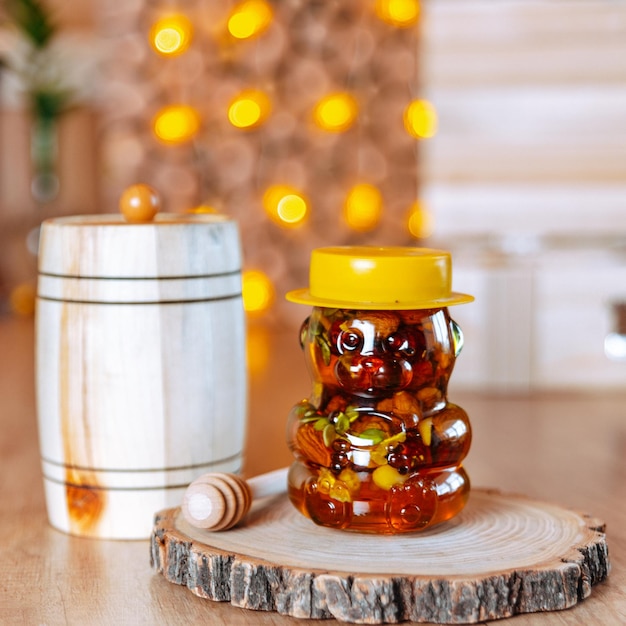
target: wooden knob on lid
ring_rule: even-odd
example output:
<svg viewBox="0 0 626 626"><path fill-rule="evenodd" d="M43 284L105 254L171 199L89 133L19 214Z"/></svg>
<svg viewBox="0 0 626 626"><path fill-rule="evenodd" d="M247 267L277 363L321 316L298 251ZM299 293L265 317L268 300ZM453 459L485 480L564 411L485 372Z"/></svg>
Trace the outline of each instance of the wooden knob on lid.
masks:
<svg viewBox="0 0 626 626"><path fill-rule="evenodd" d="M152 221L155 216L161 207L161 201L160 196L156 190L147 184L136 184L128 187L123 193L119 202L119 208L126 221L133 223L143 223Z"/></svg>

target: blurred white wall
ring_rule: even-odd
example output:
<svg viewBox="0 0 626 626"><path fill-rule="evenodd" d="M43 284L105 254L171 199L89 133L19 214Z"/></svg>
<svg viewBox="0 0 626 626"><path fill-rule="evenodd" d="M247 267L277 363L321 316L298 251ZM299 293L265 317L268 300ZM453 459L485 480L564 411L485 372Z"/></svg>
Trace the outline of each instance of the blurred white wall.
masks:
<svg viewBox="0 0 626 626"><path fill-rule="evenodd" d="M626 2L570 0L517 1L507 0L427 0L424 6L423 79L426 95L439 109L439 134L423 146L424 199L437 218L436 242L451 248L455 256L455 288L476 294L476 303L452 311L466 333L466 347L453 378L456 386L492 388L497 390L615 388L626 387L626 363L610 361L604 353L604 337L613 329L611 302L626 299Z"/></svg>

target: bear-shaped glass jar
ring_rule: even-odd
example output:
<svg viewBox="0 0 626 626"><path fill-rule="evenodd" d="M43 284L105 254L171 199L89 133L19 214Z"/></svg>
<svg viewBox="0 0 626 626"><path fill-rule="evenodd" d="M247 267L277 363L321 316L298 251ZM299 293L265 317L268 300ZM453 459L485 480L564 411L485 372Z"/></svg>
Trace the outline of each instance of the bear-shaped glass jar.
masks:
<svg viewBox="0 0 626 626"><path fill-rule="evenodd" d="M302 326L300 340L313 382L312 395L292 408L288 421L288 443L295 457L288 476L289 497L298 510L319 525L370 533L401 533L421 530L454 517L465 506L471 484L461 464L469 449L472 433L466 411L447 400L447 384L464 339L460 329L449 315L447 306L473 301L472 296L451 291L451 256L445 251L420 248L362 246L314 249L311 258L309 288L289 292L286 299L314 307Z"/></svg>

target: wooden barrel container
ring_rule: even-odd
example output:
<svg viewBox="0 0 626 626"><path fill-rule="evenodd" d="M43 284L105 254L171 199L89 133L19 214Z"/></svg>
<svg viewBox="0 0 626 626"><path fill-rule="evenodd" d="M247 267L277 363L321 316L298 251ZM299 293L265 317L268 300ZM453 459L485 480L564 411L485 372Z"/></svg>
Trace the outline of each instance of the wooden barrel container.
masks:
<svg viewBox="0 0 626 626"><path fill-rule="evenodd" d="M37 308L36 378L40 446L48 514L52 526L72 534L103 538L148 538L156 510L180 504L186 486L207 471L239 472L242 462L246 409L245 327L241 293L241 254L237 224L221 215L158 215L152 223L129 224L120 216L80 216L44 221L41 232Z"/></svg>

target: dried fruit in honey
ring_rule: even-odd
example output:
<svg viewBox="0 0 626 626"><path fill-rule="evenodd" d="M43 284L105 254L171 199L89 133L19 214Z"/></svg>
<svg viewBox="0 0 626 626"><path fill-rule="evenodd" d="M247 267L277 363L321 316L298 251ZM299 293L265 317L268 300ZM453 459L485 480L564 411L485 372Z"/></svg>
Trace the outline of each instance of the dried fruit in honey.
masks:
<svg viewBox="0 0 626 626"><path fill-rule="evenodd" d="M393 486L402 484L407 480L407 476L402 474L396 469L387 464L377 467L372 473L372 479L375 485L382 489L387 491L391 489Z"/></svg>
<svg viewBox="0 0 626 626"><path fill-rule="evenodd" d="M395 394L392 399L393 401L393 409L394 413L401 415L416 414L420 414L420 406L419 404L413 395L405 391L402 391Z"/></svg>
<svg viewBox="0 0 626 626"><path fill-rule="evenodd" d="M354 496L358 491L360 487L360 482L356 473L351 470L346 470L342 471L338 478L326 468L321 468L319 474L317 481L317 490L321 493L341 502L352 502Z"/></svg>
<svg viewBox="0 0 626 626"><path fill-rule="evenodd" d="M376 405L376 409L381 412L390 413L393 411L393 397L389 397L379 401Z"/></svg>
<svg viewBox="0 0 626 626"><path fill-rule="evenodd" d="M443 393L439 388L435 387L424 387L417 392L416 396L419 401L424 407L429 408L439 402L443 400Z"/></svg>
<svg viewBox="0 0 626 626"><path fill-rule="evenodd" d="M431 446L432 434L432 418L425 418L419 422L418 426L418 430L423 443L427 446Z"/></svg>
<svg viewBox="0 0 626 626"><path fill-rule="evenodd" d="M387 463L389 456L397 445L404 442L407 437L406 433L403 431L393 436L382 440L370 451L370 459L374 465L382 465Z"/></svg>
<svg viewBox="0 0 626 626"><path fill-rule="evenodd" d="M329 466L331 459L330 451L324 441L323 431L316 430L314 424L304 424L296 431L296 446L302 456L306 458L312 463L323 466Z"/></svg>
<svg viewBox="0 0 626 626"><path fill-rule="evenodd" d="M392 422L378 415L365 413L356 421L352 425L351 434L369 439L380 438L375 444L395 434L392 429ZM378 434L374 436L374 432Z"/></svg>
<svg viewBox="0 0 626 626"><path fill-rule="evenodd" d="M347 468L342 471L339 475L339 479L346 485L351 494L356 494L359 490L361 484L358 476L356 472L351 469Z"/></svg>
<svg viewBox="0 0 626 626"><path fill-rule="evenodd" d="M422 310L419 309L415 310L401 310L397 312L401 320L404 324L411 325L415 325L420 324L423 320L427 318L434 313L434 310L426 309Z"/></svg>
<svg viewBox="0 0 626 626"><path fill-rule="evenodd" d="M344 396L337 394L332 397L328 402L324 410L329 414L335 411L345 411L348 404L347 400Z"/></svg>
<svg viewBox="0 0 626 626"><path fill-rule="evenodd" d="M360 311L357 317L360 321L371 324L374 328L377 334L386 337L390 335L396 331L400 324L400 317L394 313L383 311Z"/></svg>

